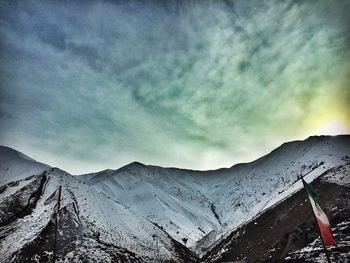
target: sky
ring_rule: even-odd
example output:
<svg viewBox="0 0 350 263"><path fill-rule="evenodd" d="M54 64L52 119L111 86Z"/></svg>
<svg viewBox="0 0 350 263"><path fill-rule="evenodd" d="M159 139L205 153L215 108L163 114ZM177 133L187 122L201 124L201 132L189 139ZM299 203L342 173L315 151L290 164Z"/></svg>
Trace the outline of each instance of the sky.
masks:
<svg viewBox="0 0 350 263"><path fill-rule="evenodd" d="M269 152L284 142L319 134L350 134L350 1L298 1L278 0L174 1L31 1L1 0L0 8L0 144L12 147L38 160L76 174L120 167L134 161L149 164L202 170L229 167L236 163L251 161Z"/></svg>

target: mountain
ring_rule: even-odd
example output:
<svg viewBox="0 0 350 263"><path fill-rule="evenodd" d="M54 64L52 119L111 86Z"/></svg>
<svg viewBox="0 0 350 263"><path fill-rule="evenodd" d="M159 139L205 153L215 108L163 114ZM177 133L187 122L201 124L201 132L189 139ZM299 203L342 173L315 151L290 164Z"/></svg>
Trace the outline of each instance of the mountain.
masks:
<svg viewBox="0 0 350 263"><path fill-rule="evenodd" d="M60 229L58 237L58 258L69 262L85 259L91 262L153 262L161 260L163 262L181 262L187 259L194 259L193 255L185 247L174 240L158 226L126 207L114 201L80 181L78 177L69 174L57 168L45 167L11 149L2 147L0 154L5 152L6 156L1 156L1 160L5 160L0 166L6 171L19 171L20 173L13 177L16 181L1 185L0 202L0 247L1 255L0 262L47 262L52 255L54 231L54 226L50 219L53 207L43 203L58 186L62 186L61 218ZM43 172L36 169L39 167L48 168ZM21 170L17 167L19 163ZM100 237L96 238L99 232ZM25 163L26 169L23 168Z"/></svg>
<svg viewBox="0 0 350 263"><path fill-rule="evenodd" d="M184 238L188 239L187 245L199 255L204 255L215 242L245 222L279 201L295 192L302 187L301 183L296 181L298 175L304 175L307 181L311 181L329 169L346 163L350 154L350 136L317 136L311 137L304 141L296 141L283 144L269 154L251 163L239 164L227 169L222 169L211 171L195 171L172 168L165 168L134 163L117 170L106 170L98 173L80 176L81 178L94 188L126 206L130 207L143 216L163 227L172 237L180 242Z"/></svg>
<svg viewBox="0 0 350 263"><path fill-rule="evenodd" d="M90 262L225 262L238 260L252 262L277 262L283 260L294 262L312 261L323 257L310 209L307 205L306 196L296 175L303 175L306 181L312 183L321 195L320 203L330 217L339 246L331 249L336 257L348 257L349 247L348 237L350 208L349 197L350 135L339 136L314 136L306 140L286 143L265 156L253 162L235 165L230 168L208 171L196 171L147 165L135 162L116 170L106 170L96 173L76 176L38 162L10 148L0 146L0 244L1 262L48 262L52 257L54 226L50 219L53 207L43 203L58 186L62 186L62 205L57 247L57 261L80 262L86 260Z"/></svg>
<svg viewBox="0 0 350 263"><path fill-rule="evenodd" d="M153 166L148 166L138 163L133 163L116 171L108 170L98 173L88 175L88 179L86 182L97 190L104 193L113 199L131 208L161 226L173 237L180 242L184 238L188 239L187 245L191 246L197 240L201 238L214 229L219 229L221 223L215 212L215 207L206 196L203 192L202 188L204 180L209 180L208 176L200 176L199 172L176 169L169 169ZM81 176L83 181L85 176Z"/></svg>
<svg viewBox="0 0 350 263"><path fill-rule="evenodd" d="M309 203L305 191L302 189L277 204L267 209L233 231L223 239L219 240L201 260L207 263L236 261L249 262L326 262L324 251L315 224L315 220ZM328 248L329 253L333 262L349 262L350 258L350 188L350 159L348 159L346 164L329 169L312 182L313 188L317 191L319 199L319 203L330 219L333 235L338 245Z"/></svg>
<svg viewBox="0 0 350 263"><path fill-rule="evenodd" d="M26 178L31 175L41 173L49 167L48 165L38 162L23 154L8 147L1 146L0 149L0 186L10 182L14 182Z"/></svg>

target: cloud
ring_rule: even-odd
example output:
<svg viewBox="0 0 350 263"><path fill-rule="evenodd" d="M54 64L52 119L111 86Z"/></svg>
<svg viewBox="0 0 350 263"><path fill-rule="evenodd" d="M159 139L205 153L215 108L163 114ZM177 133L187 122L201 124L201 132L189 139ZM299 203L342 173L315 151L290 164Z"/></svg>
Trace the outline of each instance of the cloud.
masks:
<svg viewBox="0 0 350 263"><path fill-rule="evenodd" d="M0 71L1 76L0 121L3 131L0 136L1 143L52 158L52 162L72 171L82 171L75 163L85 163L88 170L105 166L118 166L134 160L155 164L202 169L231 165L236 162L255 158L290 138L296 138L312 130L326 119L319 118L321 103L329 114L322 113L323 118L340 118L350 126L350 117L345 98L349 98L349 80L346 76L349 68L349 2L341 1L331 4L327 1L314 2L282 1L209 1L205 4L189 1L164 2L154 1L142 2L78 1L71 3L59 1L5 1L1 9L0 31L2 36L1 44Z"/></svg>

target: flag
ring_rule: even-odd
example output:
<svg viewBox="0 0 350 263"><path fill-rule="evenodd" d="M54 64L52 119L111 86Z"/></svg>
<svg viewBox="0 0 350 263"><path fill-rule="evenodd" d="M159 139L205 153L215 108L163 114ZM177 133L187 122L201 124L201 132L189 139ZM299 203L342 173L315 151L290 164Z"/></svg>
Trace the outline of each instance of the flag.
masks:
<svg viewBox="0 0 350 263"><path fill-rule="evenodd" d="M306 191L312 207L314 215L315 215L321 234L321 236L323 240L325 246L331 246L336 244L334 238L333 238L331 229L329 221L326 215L317 202L318 200L316 193L313 188L302 179L303 184Z"/></svg>
<svg viewBox="0 0 350 263"><path fill-rule="evenodd" d="M44 205L47 205L55 201L57 203L59 201L60 191L60 187L58 187L49 197L44 203Z"/></svg>
<svg viewBox="0 0 350 263"><path fill-rule="evenodd" d="M59 186L50 196L44 203L44 205L51 204L49 203L55 202L54 208L50 218L51 218L51 221L55 224L57 224L59 220L59 208L60 202L61 190L61 186Z"/></svg>
<svg viewBox="0 0 350 263"><path fill-rule="evenodd" d="M52 222L56 225L58 223L59 219L59 211L58 204L59 203L55 204L53 211L53 213L52 213L50 218Z"/></svg>

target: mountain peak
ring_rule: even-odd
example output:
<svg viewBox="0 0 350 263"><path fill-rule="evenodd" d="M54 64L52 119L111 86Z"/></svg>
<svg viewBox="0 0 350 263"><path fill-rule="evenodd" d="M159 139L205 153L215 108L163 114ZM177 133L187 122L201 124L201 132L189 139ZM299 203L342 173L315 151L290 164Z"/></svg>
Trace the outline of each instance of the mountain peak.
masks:
<svg viewBox="0 0 350 263"><path fill-rule="evenodd" d="M29 176L36 174L41 173L45 170L51 166L38 162L24 154L9 147L4 146L0 146L0 185L3 185L7 183L23 179Z"/></svg>
<svg viewBox="0 0 350 263"><path fill-rule="evenodd" d="M136 161L133 162L132 162L116 170L117 171L127 170L132 169L132 170L134 169L138 169L145 168L148 166L140 162Z"/></svg>
<svg viewBox="0 0 350 263"><path fill-rule="evenodd" d="M35 160L20 152L9 147L0 145L0 160L3 161L6 159L24 159L35 162Z"/></svg>

